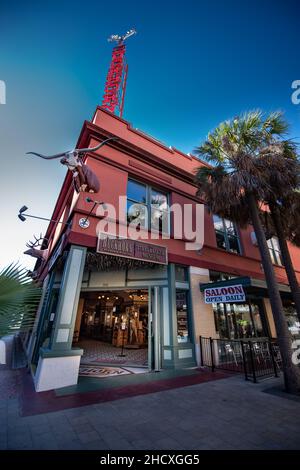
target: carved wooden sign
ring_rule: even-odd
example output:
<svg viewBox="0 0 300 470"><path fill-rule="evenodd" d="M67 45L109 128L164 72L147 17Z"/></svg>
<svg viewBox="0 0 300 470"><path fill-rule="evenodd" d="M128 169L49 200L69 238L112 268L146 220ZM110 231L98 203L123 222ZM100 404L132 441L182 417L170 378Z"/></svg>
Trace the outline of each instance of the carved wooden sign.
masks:
<svg viewBox="0 0 300 470"><path fill-rule="evenodd" d="M97 247L97 252L103 254L140 260L153 263L168 265L167 247L148 243L137 240L122 238L103 237L99 236Z"/></svg>

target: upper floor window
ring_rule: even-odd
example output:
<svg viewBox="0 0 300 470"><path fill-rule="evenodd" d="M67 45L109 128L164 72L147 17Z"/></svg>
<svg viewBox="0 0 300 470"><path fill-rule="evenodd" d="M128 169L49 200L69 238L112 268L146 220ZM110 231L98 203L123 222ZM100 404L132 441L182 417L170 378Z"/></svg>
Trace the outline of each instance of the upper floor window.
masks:
<svg viewBox="0 0 300 470"><path fill-rule="evenodd" d="M127 189L127 219L128 223L133 223L140 226L141 228L158 230L165 233L169 233L169 222L168 199L167 194L149 186L133 180L129 179Z"/></svg>
<svg viewBox="0 0 300 470"><path fill-rule="evenodd" d="M267 242L269 249L270 256L273 263L281 266L283 265L282 260L280 248L278 238L276 237L272 237L272 238L267 241Z"/></svg>
<svg viewBox="0 0 300 470"><path fill-rule="evenodd" d="M239 238L237 230L235 224L231 221L227 219L224 219L216 215L213 215L213 219L216 236L217 246L222 249L232 252L237 253L241 253Z"/></svg>
<svg viewBox="0 0 300 470"><path fill-rule="evenodd" d="M225 281L235 278L237 276L227 273L214 271L212 270L209 271L210 277L210 282L214 282Z"/></svg>

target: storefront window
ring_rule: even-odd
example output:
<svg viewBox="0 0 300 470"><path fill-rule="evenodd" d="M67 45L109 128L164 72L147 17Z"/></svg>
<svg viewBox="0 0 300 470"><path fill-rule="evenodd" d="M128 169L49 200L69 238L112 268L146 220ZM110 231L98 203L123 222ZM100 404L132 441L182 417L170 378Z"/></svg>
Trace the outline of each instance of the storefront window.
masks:
<svg viewBox="0 0 300 470"><path fill-rule="evenodd" d="M177 329L178 341L179 343L188 342L189 338L188 303L188 298L187 300L188 291L176 289L176 300L177 322Z"/></svg>
<svg viewBox="0 0 300 470"><path fill-rule="evenodd" d="M296 310L294 305L292 301L288 300L284 300L283 303L284 312L288 326L288 328L290 332L293 337L300 338L300 324Z"/></svg>
<svg viewBox="0 0 300 470"><path fill-rule="evenodd" d="M267 241L267 242L269 249L270 256L273 263L281 266L283 265L282 261L280 248L278 238L276 237L272 237L272 238Z"/></svg>
<svg viewBox="0 0 300 470"><path fill-rule="evenodd" d="M230 304L230 312L227 313L230 319L231 325L230 331L234 333L234 338L249 338L255 336L255 330L254 325L251 318L250 311L250 306L247 304Z"/></svg>
<svg viewBox="0 0 300 470"><path fill-rule="evenodd" d="M227 321L227 317L225 313L225 308L223 303L219 303L217 304L213 304L213 308L215 323L215 327L220 336L220 338L228 338L229 336L228 326Z"/></svg>
<svg viewBox="0 0 300 470"><path fill-rule="evenodd" d="M266 335L264 334L264 330L258 304L252 303L250 305L251 309L252 317L254 325L255 333L256 331L256 336L260 336L259 337Z"/></svg>
<svg viewBox="0 0 300 470"><path fill-rule="evenodd" d="M221 339L237 339L266 336L266 333L264 329L258 304L252 302L250 303L243 303L227 304L221 303L217 304L213 304L213 308L215 320L215 325Z"/></svg>
<svg viewBox="0 0 300 470"><path fill-rule="evenodd" d="M216 236L217 246L222 249L233 252L237 253L241 253L238 233L235 224L231 221L227 219L224 219L216 215L213 215L213 219Z"/></svg>
<svg viewBox="0 0 300 470"><path fill-rule="evenodd" d="M166 194L144 184L129 179L127 189L127 219L128 223L133 223L142 227L155 230L166 233L169 233L169 221L168 198Z"/></svg>

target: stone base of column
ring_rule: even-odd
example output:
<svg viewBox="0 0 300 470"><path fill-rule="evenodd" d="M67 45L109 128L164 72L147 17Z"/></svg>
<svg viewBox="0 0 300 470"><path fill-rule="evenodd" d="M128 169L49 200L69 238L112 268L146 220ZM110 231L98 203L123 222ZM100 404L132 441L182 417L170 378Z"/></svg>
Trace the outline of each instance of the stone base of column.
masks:
<svg viewBox="0 0 300 470"><path fill-rule="evenodd" d="M188 342L189 343L182 343L175 346L165 346L163 349L162 359L163 364L163 368L186 368L195 367L197 364L195 357L195 349L193 344Z"/></svg>
<svg viewBox="0 0 300 470"><path fill-rule="evenodd" d="M79 370L80 360L84 350L79 349L75 349L64 351L50 351L42 348L36 372L34 378L34 382L36 391L39 392L51 390L77 384Z"/></svg>
<svg viewBox="0 0 300 470"><path fill-rule="evenodd" d="M13 335L7 335L9 336L5 336L0 339L0 364L5 364L11 367L12 356L12 352L14 337Z"/></svg>

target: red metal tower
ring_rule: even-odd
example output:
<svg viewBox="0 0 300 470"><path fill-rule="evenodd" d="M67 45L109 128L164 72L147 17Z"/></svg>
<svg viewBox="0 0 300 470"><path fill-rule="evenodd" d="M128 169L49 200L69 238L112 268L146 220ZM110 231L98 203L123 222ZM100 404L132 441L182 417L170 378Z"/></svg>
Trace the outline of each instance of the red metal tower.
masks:
<svg viewBox="0 0 300 470"><path fill-rule="evenodd" d="M125 40L136 33L135 29L131 29L124 36L115 35L111 35L108 39L109 42L117 41L117 45L113 48L112 57L106 80L102 104L103 108L122 117L123 114L128 68L125 57L126 46L125 45Z"/></svg>

